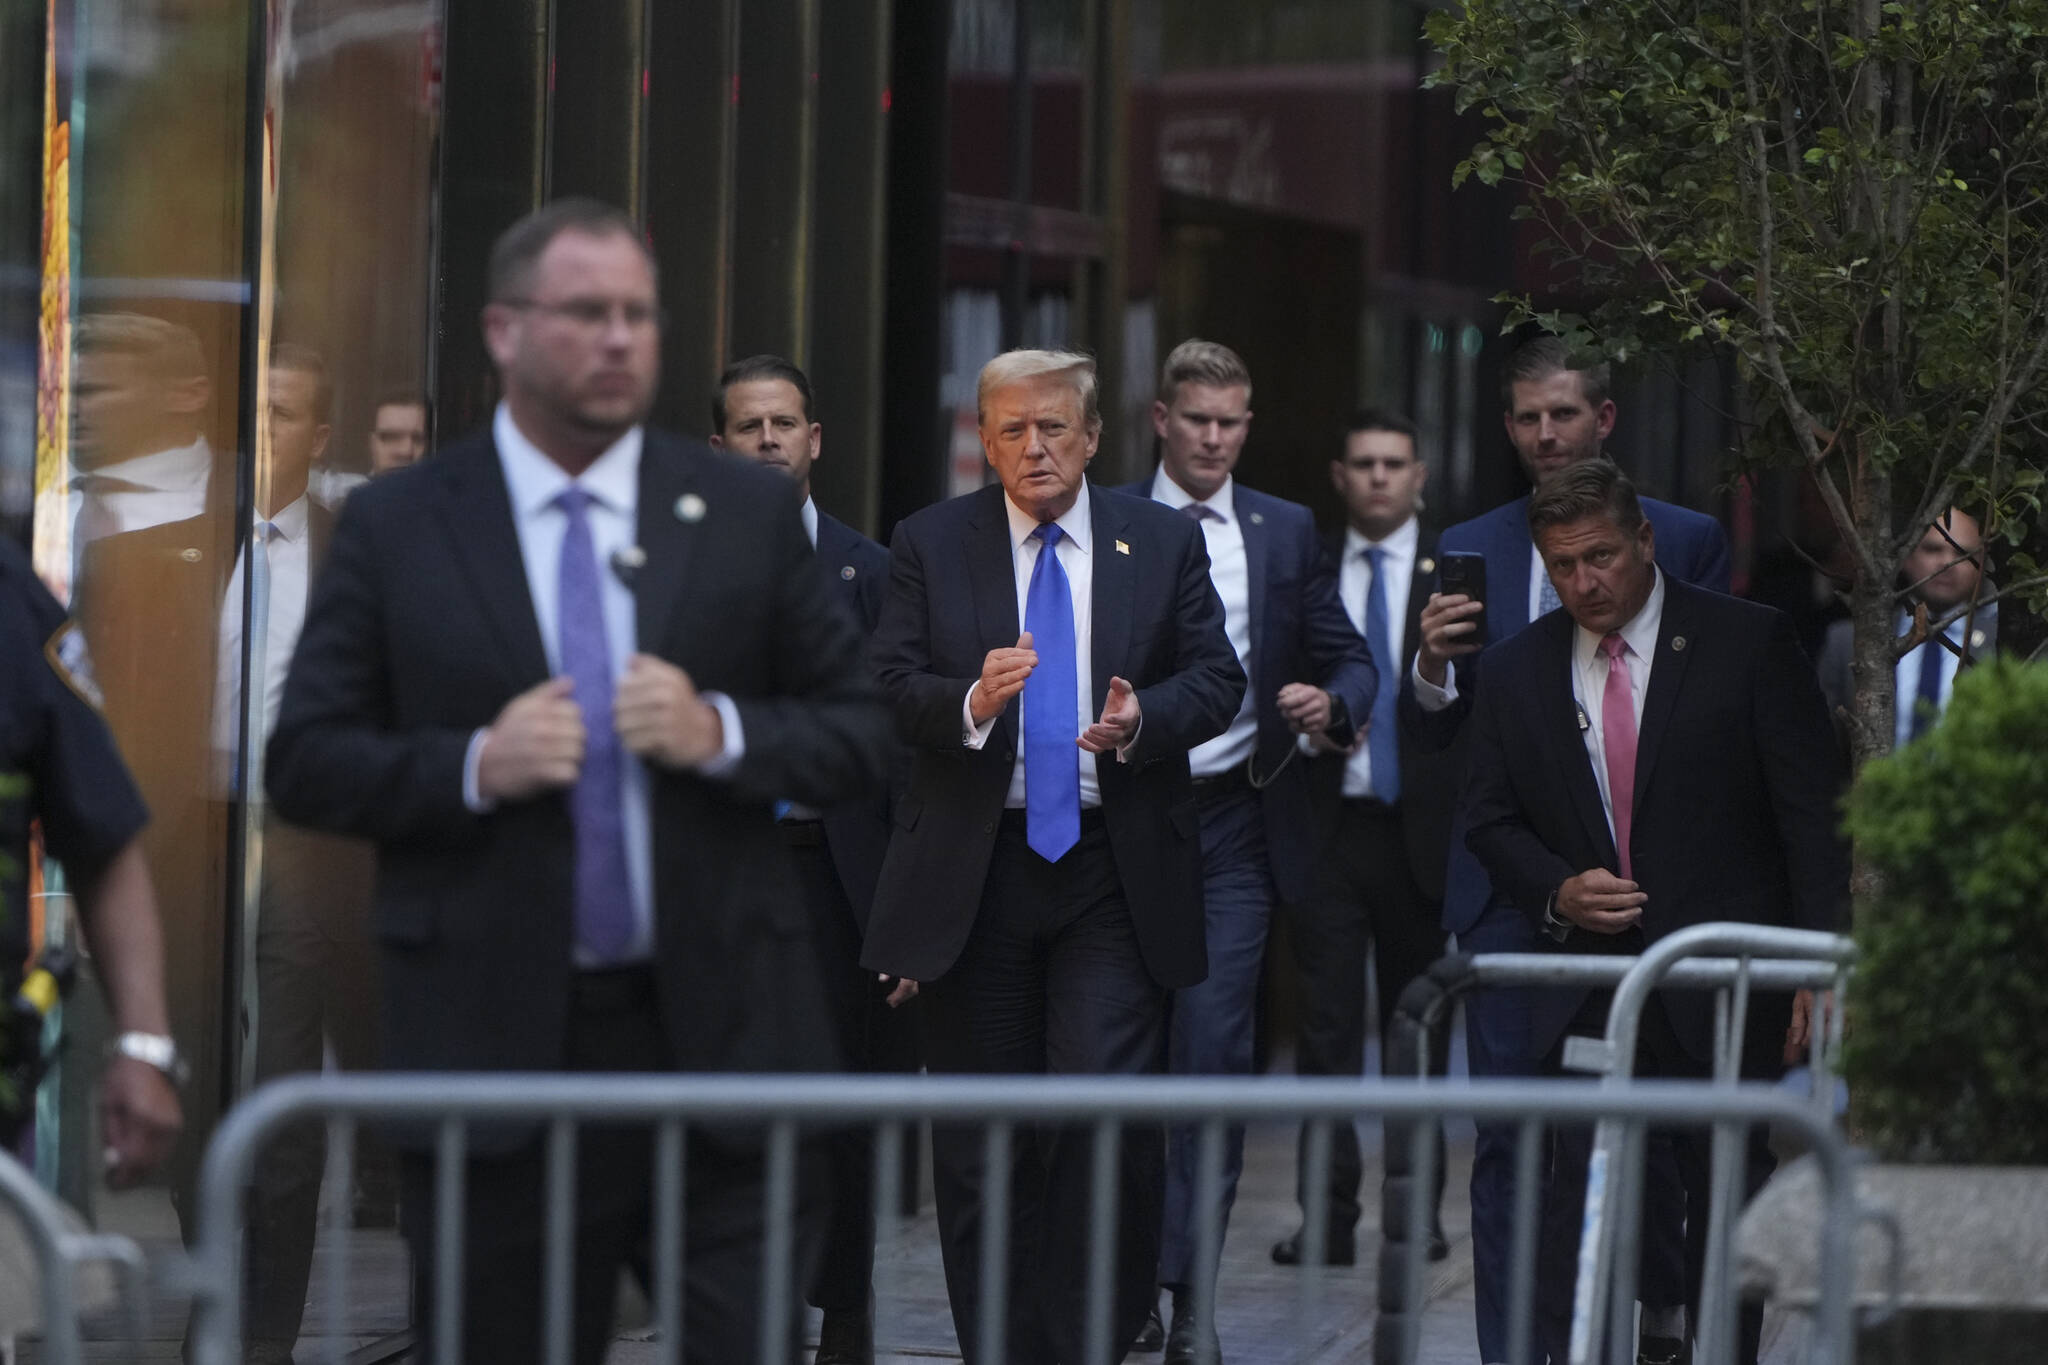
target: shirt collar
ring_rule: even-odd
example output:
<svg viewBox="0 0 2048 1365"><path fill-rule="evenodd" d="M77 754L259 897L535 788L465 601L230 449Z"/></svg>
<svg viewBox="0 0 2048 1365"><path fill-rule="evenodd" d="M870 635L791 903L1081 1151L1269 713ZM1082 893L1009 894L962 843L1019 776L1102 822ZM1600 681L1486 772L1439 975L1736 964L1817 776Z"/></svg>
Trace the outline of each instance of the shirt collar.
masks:
<svg viewBox="0 0 2048 1365"><path fill-rule="evenodd" d="M1347 525L1345 540L1345 559L1356 558L1368 549L1379 549L1398 560L1411 559L1419 543L1419 519L1413 515L1382 540L1373 542L1355 527Z"/></svg>
<svg viewBox="0 0 2048 1365"><path fill-rule="evenodd" d="M308 514L307 497L302 495L269 519L273 536L289 542L297 542L305 536L308 528ZM264 519L259 516L255 519L260 524Z"/></svg>
<svg viewBox="0 0 2048 1365"><path fill-rule="evenodd" d="M817 545L819 533L819 513L813 498L807 495L801 509L801 515L806 532L814 549Z"/></svg>
<svg viewBox="0 0 2048 1365"><path fill-rule="evenodd" d="M1083 554L1090 553L1092 548L1092 527L1090 515L1090 489L1085 477L1081 483L1075 502L1055 523ZM1020 509L1005 492L1004 501L1014 551L1022 547L1039 525L1038 520Z"/></svg>
<svg viewBox="0 0 2048 1365"><path fill-rule="evenodd" d="M138 491L171 492L203 488L207 484L214 461L208 442L203 435L190 444L134 457L95 469L78 471L73 482L96 475L119 479L137 486Z"/></svg>
<svg viewBox="0 0 2048 1365"><path fill-rule="evenodd" d="M1151 494L1153 500L1177 509L1199 502L1213 511L1226 523L1234 522L1234 478L1228 474L1217 492L1207 499L1197 499L1172 479L1161 463L1155 471Z"/></svg>
<svg viewBox="0 0 2048 1365"><path fill-rule="evenodd" d="M1619 632L1634 657L1645 661L1653 658L1661 625L1661 614L1665 597L1664 580L1660 569L1653 564L1653 582L1650 593L1643 606L1633 618L1619 628ZM1582 658L1590 658L1597 653L1603 636L1579 627L1575 632Z"/></svg>
<svg viewBox="0 0 2048 1365"><path fill-rule="evenodd" d="M643 428L636 426L627 431L578 476L572 478L526 438L510 415L509 407L501 401L493 419L493 434L516 518L529 518L550 507L559 494L572 484L581 487L596 503L628 517L636 511L639 467L644 437Z"/></svg>

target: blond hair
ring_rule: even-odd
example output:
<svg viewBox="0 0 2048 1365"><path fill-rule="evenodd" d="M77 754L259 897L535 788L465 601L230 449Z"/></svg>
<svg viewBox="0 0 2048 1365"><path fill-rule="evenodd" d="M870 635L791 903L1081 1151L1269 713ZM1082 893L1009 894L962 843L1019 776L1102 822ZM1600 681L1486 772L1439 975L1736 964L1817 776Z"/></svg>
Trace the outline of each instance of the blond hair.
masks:
<svg viewBox="0 0 2048 1365"><path fill-rule="evenodd" d="M1179 386L1190 383L1215 388L1245 387L1249 399L1251 379L1248 369L1240 356L1227 346L1197 338L1188 338L1170 352L1162 366L1158 396L1160 402L1170 404L1177 398Z"/></svg>
<svg viewBox="0 0 2048 1365"><path fill-rule="evenodd" d="M1091 431L1101 427L1096 366L1093 358L1081 353L1052 350L1019 349L1003 353L990 360L981 370L977 385L977 422L985 423L989 398L996 391L1043 378L1056 377L1068 380L1080 400L1085 424Z"/></svg>
<svg viewBox="0 0 2048 1365"><path fill-rule="evenodd" d="M153 378L169 382L205 378L207 374L201 343L196 333L188 327L149 315L121 312L106 312L80 315L74 327L74 345L79 355L129 355L139 359Z"/></svg>

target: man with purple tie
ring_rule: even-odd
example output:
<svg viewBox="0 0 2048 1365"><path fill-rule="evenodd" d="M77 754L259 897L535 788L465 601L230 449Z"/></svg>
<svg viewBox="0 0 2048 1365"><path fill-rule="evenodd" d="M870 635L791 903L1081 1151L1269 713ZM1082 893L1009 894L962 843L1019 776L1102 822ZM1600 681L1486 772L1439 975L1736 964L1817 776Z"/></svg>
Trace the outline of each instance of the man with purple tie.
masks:
<svg viewBox="0 0 2048 1365"><path fill-rule="evenodd" d="M778 475L643 426L660 369L656 268L633 221L592 201L562 200L513 225L492 250L484 328L505 396L489 430L364 487L347 502L306 619L268 759L269 791L279 812L305 826L372 839L380 854L372 927L382 949L383 1058L395 1070L616 1072L830 1070L834 1059L810 917L771 812L778 798L829 807L881 784L889 733L853 628L816 573L795 490ZM468 1362L539 1359L545 1154L534 1129L478 1128L467 1167L460 1329ZM689 1361L755 1359L761 1322L762 1163L757 1141L720 1131L690 1141L684 1308ZM573 1344L579 1363L603 1359L617 1271L648 1233L652 1183L650 1134L595 1127L578 1139ZM430 1147L403 1155L405 1229L421 1262L433 1262L434 1165ZM816 1217L806 1208L797 1240L814 1242Z"/></svg>
<svg viewBox="0 0 2048 1365"><path fill-rule="evenodd" d="M978 388L981 440L1001 483L918 512L898 525L873 659L915 763L875 894L862 964L897 979L898 999L923 985L925 1061L934 1073L1156 1073L1165 1063L1167 992L1198 983L1206 969L1201 907L1200 824L1186 754L1226 728L1244 696L1245 678L1227 636L1200 529L1170 508L1086 483L1101 427L1093 361L1077 354L1020 350L984 367ZM1081 1362L1106 1343L1085 1343L1091 1143L1086 1132L1020 1127L1007 1172L984 1171L981 1131L940 1126L932 1138L942 1253L958 1339L967 1361ZM1143 1325L1154 1290L1164 1182L1162 1130L1135 1124L1124 1128L1111 1336L1104 1359L1119 1359ZM982 1313L980 1243L987 1191L1000 1180L1012 1188L1006 1331Z"/></svg>

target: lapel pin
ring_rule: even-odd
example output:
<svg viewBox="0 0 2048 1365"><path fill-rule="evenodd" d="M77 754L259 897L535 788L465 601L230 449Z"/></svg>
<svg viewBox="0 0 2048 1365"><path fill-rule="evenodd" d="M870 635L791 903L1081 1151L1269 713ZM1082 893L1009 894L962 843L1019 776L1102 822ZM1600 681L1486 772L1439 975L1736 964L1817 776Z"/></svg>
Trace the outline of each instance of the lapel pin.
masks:
<svg viewBox="0 0 2048 1365"><path fill-rule="evenodd" d="M1432 558L1424 557L1418 561L1417 570L1421 575L1426 576L1435 572L1436 566L1435 562Z"/></svg>
<svg viewBox="0 0 2048 1365"><path fill-rule="evenodd" d="M849 581L853 580L856 576L857 571L853 565L846 565L841 568L840 573L842 580Z"/></svg>
<svg viewBox="0 0 2048 1365"><path fill-rule="evenodd" d="M679 497L674 506L675 516L681 521L687 524L693 524L701 521L706 516L707 504L702 497L693 493L688 493Z"/></svg>
<svg viewBox="0 0 2048 1365"><path fill-rule="evenodd" d="M1128 543L1122 540L1115 540L1114 547L1116 552L1127 556L1131 553Z"/></svg>
<svg viewBox="0 0 2048 1365"><path fill-rule="evenodd" d="M1674 635L1671 640L1671 648L1674 652L1683 651L1687 646L1687 641L1685 637Z"/></svg>
<svg viewBox="0 0 2048 1365"><path fill-rule="evenodd" d="M1250 514L1250 521L1255 524L1263 524L1264 518L1262 513L1254 512Z"/></svg>
<svg viewBox="0 0 2048 1365"><path fill-rule="evenodd" d="M187 563L198 563L202 558L202 552L197 548L189 547L180 551L180 559Z"/></svg>
<svg viewBox="0 0 2048 1365"><path fill-rule="evenodd" d="M1972 649L1981 649L1985 643L1985 632L1980 629L1976 629L1971 632L1970 642Z"/></svg>

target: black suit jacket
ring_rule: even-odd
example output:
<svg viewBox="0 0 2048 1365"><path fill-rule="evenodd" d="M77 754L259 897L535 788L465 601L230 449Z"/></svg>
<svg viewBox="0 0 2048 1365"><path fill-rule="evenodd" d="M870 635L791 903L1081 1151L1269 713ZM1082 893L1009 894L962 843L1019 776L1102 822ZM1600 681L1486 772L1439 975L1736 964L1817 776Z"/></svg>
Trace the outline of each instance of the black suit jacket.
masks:
<svg viewBox="0 0 2048 1365"><path fill-rule="evenodd" d="M909 790L900 801L864 950L863 966L924 981L950 970L974 924L1017 752L1020 706L1013 698L984 747L970 751L962 741L963 703L990 649L1014 645L1020 633L1013 554L1003 489L992 486L923 510L899 524L892 545L890 587L872 649L875 666L915 760ZM1104 821L1147 969L1167 989L1192 985L1206 976L1198 823L1186 751L1225 730L1244 697L1245 679L1227 638L1201 532L1188 518L1147 500L1092 486L1092 695L1106 698L1111 676L1122 676L1135 687L1143 724L1125 762L1108 753L1095 757Z"/></svg>
<svg viewBox="0 0 2048 1365"><path fill-rule="evenodd" d="M1451 820L1464 769L1465 749L1462 739L1454 740L1443 751L1429 752L1396 736L1401 787L1398 808L1411 875L1431 903L1442 902ZM1381 687L1402 687L1412 668L1420 640L1420 615L1435 587L1437 534L1420 527L1406 604L1402 651L1396 667L1382 667ZM1323 754L1311 760L1308 775L1318 850L1326 847L1334 832L1347 759L1341 754ZM1324 539L1324 549L1337 579L1347 539L1341 530Z"/></svg>
<svg viewBox="0 0 2048 1365"><path fill-rule="evenodd" d="M498 454L488 432L358 490L348 501L315 589L267 762L273 804L300 825L373 839L380 853L372 928L384 947L384 1057L398 1069L522 1070L560 1067L572 974L573 831L566 792L472 813L462 799L464 758L473 733L548 674ZM655 967L665 1028L679 1066L690 1069L817 1069L833 1061L828 1029L808 1004L821 1000L811 923L771 813L779 796L827 808L880 783L888 728L849 618L828 599L787 481L736 459L649 430L639 472L638 533L647 560L636 576L638 645L734 700L744 734L744 759L722 780L650 766ZM686 494L702 501L706 515L687 522L676 509Z"/></svg>
<svg viewBox="0 0 2048 1365"><path fill-rule="evenodd" d="M1689 925L1724 920L1832 931L1840 921L1847 891L1847 863L1837 831L1838 758L1821 694L1789 618L1778 611L1691 586L1666 575L1664 608L1639 733L1631 840L1632 876L1649 898L1638 926L1616 936L1573 929L1563 949L1568 952L1629 953ZM1571 682L1573 621L1556 611L1489 651L1473 704L1467 810L1470 846L1503 896L1539 921L1550 896L1565 879L1594 867L1618 868L1618 859L1580 728ZM1679 1038L1698 1058L1710 1058L1712 1004L1709 993L1678 991L1666 1003ZM1538 1048L1548 1050L1584 993L1546 993L1535 1023ZM1790 1003L1782 996L1763 999L1749 1027L1782 1035Z"/></svg>
<svg viewBox="0 0 2048 1365"><path fill-rule="evenodd" d="M835 807L822 815L827 848L860 928L865 930L889 837L889 797L883 789ZM888 574L888 553L878 544L821 510L818 514L816 555L828 591L841 602L866 637L871 637L877 627Z"/></svg>
<svg viewBox="0 0 2048 1365"><path fill-rule="evenodd" d="M1279 711L1279 689L1297 680L1321 686L1342 703L1342 715L1331 731L1332 742L1347 744L1369 717L1379 679L1376 661L1342 607L1330 559L1321 550L1309 509L1236 483L1232 497L1244 543L1250 604L1251 668L1257 736L1253 768L1264 785L1259 793L1269 864L1276 890L1284 900L1299 901L1311 887L1318 850L1307 769L1295 752L1298 738ZM1123 490L1149 499L1155 479L1146 479Z"/></svg>

